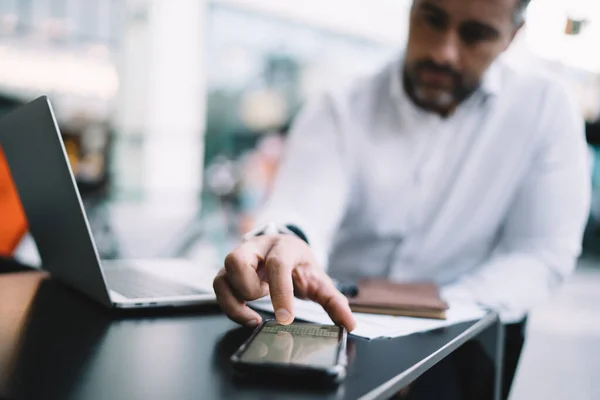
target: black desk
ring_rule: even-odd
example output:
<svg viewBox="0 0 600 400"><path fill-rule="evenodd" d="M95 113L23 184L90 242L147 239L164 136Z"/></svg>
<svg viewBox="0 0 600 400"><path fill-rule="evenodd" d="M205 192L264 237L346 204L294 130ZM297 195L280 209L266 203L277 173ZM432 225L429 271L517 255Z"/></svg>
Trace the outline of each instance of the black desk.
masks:
<svg viewBox="0 0 600 400"><path fill-rule="evenodd" d="M499 377L501 329L496 315L490 314L478 322L465 323L443 330L401 338L369 341L353 337L349 342L350 360L349 376L340 388L331 390L282 386L275 383L270 387L240 382L233 378L228 361L229 357L250 332L233 324L215 308L192 309L171 314L147 311L133 315L114 314L37 272L20 273L0 275L0 398L17 399L109 399L114 400L161 399L287 399L388 398L401 389L408 387L407 394L396 398L451 398L450 392L457 390L461 399L492 399L495 383ZM433 394L434 390L442 391L443 395Z"/></svg>

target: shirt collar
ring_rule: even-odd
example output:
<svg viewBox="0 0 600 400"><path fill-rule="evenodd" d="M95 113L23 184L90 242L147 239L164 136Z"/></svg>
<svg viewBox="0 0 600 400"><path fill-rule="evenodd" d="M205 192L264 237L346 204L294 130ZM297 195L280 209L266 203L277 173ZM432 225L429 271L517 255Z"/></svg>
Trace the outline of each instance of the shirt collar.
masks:
<svg viewBox="0 0 600 400"><path fill-rule="evenodd" d="M391 65L390 77L391 79L390 84L391 98L396 101L396 103L400 109L404 118L414 119L422 119L433 114L425 111L418 107L408 96L405 90L402 74L404 57L401 57Z"/></svg>
<svg viewBox="0 0 600 400"><path fill-rule="evenodd" d="M486 97L496 96L500 93L502 86L502 78L501 69L497 60L490 66L484 75L480 89Z"/></svg>

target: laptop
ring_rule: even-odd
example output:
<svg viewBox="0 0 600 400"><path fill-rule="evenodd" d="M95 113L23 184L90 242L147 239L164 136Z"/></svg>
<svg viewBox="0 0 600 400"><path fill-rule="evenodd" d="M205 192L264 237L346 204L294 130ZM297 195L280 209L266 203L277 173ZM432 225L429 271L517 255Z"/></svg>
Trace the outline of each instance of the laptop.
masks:
<svg viewBox="0 0 600 400"><path fill-rule="evenodd" d="M113 308L145 308L216 303L216 297L212 288L213 270L196 265L185 259L129 260L101 260L87 218L50 101L45 95L3 116L0 120L0 147L2 147L29 224L30 233L35 241L45 270L55 279L86 295L105 306Z"/></svg>

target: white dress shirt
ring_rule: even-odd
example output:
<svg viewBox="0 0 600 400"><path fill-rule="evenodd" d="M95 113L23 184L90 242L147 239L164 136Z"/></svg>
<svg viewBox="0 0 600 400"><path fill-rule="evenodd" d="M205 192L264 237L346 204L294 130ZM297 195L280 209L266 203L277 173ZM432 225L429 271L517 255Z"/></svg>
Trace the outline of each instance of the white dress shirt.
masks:
<svg viewBox="0 0 600 400"><path fill-rule="evenodd" d="M545 299L573 270L580 251L583 230L588 216L590 199L590 176L582 116L566 89L546 73L516 70L499 60L487 71L480 88L447 119L417 108L405 94L401 77L402 60L397 60L375 75L359 81L342 91L324 95L307 106L298 118L288 140L286 153L273 190L259 221L297 224L306 233L318 259L333 277L354 279L363 276L385 277L399 281L434 281L442 287L442 293L448 300L467 299L498 310L504 322L518 321L538 302Z"/></svg>

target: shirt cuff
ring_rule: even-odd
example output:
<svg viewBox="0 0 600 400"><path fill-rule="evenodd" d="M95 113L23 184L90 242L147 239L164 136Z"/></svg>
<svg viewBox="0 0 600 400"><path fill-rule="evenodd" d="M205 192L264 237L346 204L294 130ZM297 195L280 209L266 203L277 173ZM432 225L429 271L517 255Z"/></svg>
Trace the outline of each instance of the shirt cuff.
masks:
<svg viewBox="0 0 600 400"><path fill-rule="evenodd" d="M270 222L257 228L243 235L243 240L248 240L253 237L261 236L266 235L289 234L293 235L299 238L308 244L309 243L308 239L306 235L298 226L294 225L279 225L273 222Z"/></svg>

